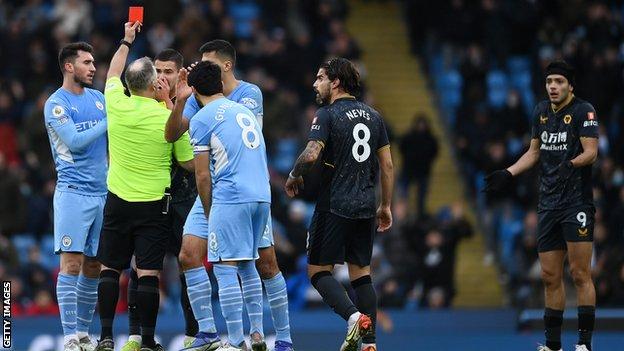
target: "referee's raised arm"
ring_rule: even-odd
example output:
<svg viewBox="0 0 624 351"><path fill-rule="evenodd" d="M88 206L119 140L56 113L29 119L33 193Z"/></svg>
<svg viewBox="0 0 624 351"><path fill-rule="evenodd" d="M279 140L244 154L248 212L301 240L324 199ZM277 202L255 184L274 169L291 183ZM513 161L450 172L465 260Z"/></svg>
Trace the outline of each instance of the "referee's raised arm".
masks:
<svg viewBox="0 0 624 351"><path fill-rule="evenodd" d="M107 80L113 77L120 77L123 71L130 48L136 37L136 33L140 31L141 23L137 21L133 24L129 22L125 23L124 27L125 29L125 33L124 38L120 41L118 50L115 53L111 60L107 74Z"/></svg>

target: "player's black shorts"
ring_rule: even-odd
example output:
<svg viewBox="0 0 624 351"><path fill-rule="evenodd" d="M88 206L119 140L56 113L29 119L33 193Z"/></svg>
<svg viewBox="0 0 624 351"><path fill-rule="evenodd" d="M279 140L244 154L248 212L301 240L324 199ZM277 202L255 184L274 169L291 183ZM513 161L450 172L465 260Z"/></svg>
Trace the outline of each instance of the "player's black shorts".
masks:
<svg viewBox="0 0 624 351"><path fill-rule="evenodd" d="M168 217L168 221L170 228L169 242L167 246L167 252L177 257L181 251L183 232L183 228L187 217L195 201L195 198L191 198L183 201L172 203L170 205Z"/></svg>
<svg viewBox="0 0 624 351"><path fill-rule="evenodd" d="M538 252L542 252L567 249L566 242L592 242L595 219L595 208L592 206L581 206L567 209L555 210L542 210L538 211L538 221L537 236Z"/></svg>
<svg viewBox="0 0 624 351"><path fill-rule="evenodd" d="M135 255L137 268L148 270L161 270L163 266L163 260L166 252L170 234L167 215L162 214L163 204L162 200L149 202L127 202L109 191L104 211L104 221L99 243L97 258L104 266L120 270L129 268L132 256Z"/></svg>
<svg viewBox="0 0 624 351"><path fill-rule="evenodd" d="M355 264L362 267L370 265L375 231L375 218L359 219L352 219L339 216L330 212L326 212L316 211L313 216L308 235L307 249L308 263L314 265L319 265L342 264L345 262Z"/></svg>

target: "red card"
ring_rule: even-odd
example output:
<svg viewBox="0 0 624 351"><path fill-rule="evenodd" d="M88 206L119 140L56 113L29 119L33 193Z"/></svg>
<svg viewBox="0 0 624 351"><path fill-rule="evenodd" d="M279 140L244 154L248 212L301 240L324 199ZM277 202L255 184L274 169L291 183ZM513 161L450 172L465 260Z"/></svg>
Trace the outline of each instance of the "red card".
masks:
<svg viewBox="0 0 624 351"><path fill-rule="evenodd" d="M141 6L131 6L133 7L129 7L129 17L128 21L132 23L133 24L137 21L143 24L143 9L145 9Z"/></svg>

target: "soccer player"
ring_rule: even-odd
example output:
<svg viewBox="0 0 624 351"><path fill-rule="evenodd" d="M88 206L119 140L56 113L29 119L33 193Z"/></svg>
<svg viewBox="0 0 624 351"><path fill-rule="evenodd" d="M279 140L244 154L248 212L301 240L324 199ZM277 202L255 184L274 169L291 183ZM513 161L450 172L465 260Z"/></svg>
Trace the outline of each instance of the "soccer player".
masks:
<svg viewBox="0 0 624 351"><path fill-rule="evenodd" d="M219 288L218 292L223 315L227 323L228 341L218 349L223 351L246 350L243 331L242 314L243 301L237 273L241 267L251 267L255 269L254 260L258 258L257 247L269 223L271 198L265 144L261 129L256 117L249 109L224 97L220 66L207 60L198 64L188 75L188 84L192 87L195 97L204 107L195 115L190 124L190 130L196 158L196 183L205 215L208 219L208 260L213 263ZM262 299L257 306L262 312ZM257 289L261 290L259 280Z"/></svg>
<svg viewBox="0 0 624 351"><path fill-rule="evenodd" d="M136 303L141 325L141 351L159 351L164 349L154 341L154 336L159 306L159 277L170 235L170 228L168 224L169 198L165 193L171 182L172 153L183 167L193 170L193 156L189 138L186 134L172 145L164 139L164 128L170 111L156 100L157 75L152 61L146 57L133 61L125 70L125 80L131 96L126 96L120 77L140 23L125 23L125 36L111 60L104 94L107 104L109 146L111 163L107 181L108 194L104 211L104 222L97 255L103 266L98 287L98 303L102 328L97 351L114 351L113 324L119 292L119 275L122 270L129 268L131 259L135 256L138 278Z"/></svg>
<svg viewBox="0 0 624 351"><path fill-rule="evenodd" d="M544 317L546 345L538 347L540 351L562 350L561 331L565 301L563 270L566 250L571 273L577 293L579 338L576 351L591 351L591 341L595 318L595 292L590 269L593 247L594 209L591 181L591 168L597 157L598 139L598 122L595 110L591 104L574 96L574 69L564 61L556 61L549 64L546 70L545 86L549 99L538 104L533 112L532 123L532 138L528 151L514 164L507 169L495 171L487 176L484 192L497 192L505 190L512 178L539 163L540 170L537 241L542 278L545 289L545 308Z"/></svg>
<svg viewBox="0 0 624 351"><path fill-rule="evenodd" d="M387 134L383 120L379 113L354 97L360 88L359 73L351 62L342 58L335 58L321 65L313 85L318 103L324 106L317 111L310 130L308 144L297 160L285 185L288 196L294 197L303 186L303 178L321 157L323 168L322 176L322 192L319 196L308 235L308 274L312 283L327 304L348 323L347 335L340 350L356 350L363 335L362 351L376 351L375 328L377 299L371 278L370 265L375 229L375 215L379 223L377 231L385 231L392 226L391 204L393 181L393 167ZM340 283L332 276L333 266L347 262L352 286L356 294L357 307L351 302ZM375 212L375 189L379 168L381 165L381 203Z"/></svg>
<svg viewBox="0 0 624 351"><path fill-rule="evenodd" d="M88 334L97 298L97 287L100 265L96 258L103 217L103 210L106 197L106 179L108 166L106 133L107 127L103 93L86 87L92 84L95 71L93 49L88 43L79 42L66 45L60 50L58 59L63 78L62 87L55 91L46 101L44 111L45 122L58 177L53 201L55 253L60 255L60 270L56 287L64 338L64 351L94 350Z"/></svg>
<svg viewBox="0 0 624 351"><path fill-rule="evenodd" d="M181 249L183 226L189 212L194 203L197 196L194 173L187 171L173 161L171 176L171 200L168 221L170 236L166 251L178 258ZM156 94L157 100L165 102L169 110L173 109L176 93L176 87L179 69L183 67L183 57L178 51L171 49L166 49L156 55L154 65L157 74L158 84ZM128 288L129 340L122 348L122 351L136 351L141 345L140 318L136 306L138 279L136 267L132 268ZM193 315L186 288L186 281L183 274L180 274L181 288L181 303L185 321L185 335L184 344L189 347L198 331L198 324Z"/></svg>
<svg viewBox="0 0 624 351"><path fill-rule="evenodd" d="M278 266L274 248L271 223L270 221L259 245L259 259L256 263L257 269L251 264L240 266L238 271L242 283L246 306L250 322L250 333L254 350L266 350L263 334L262 311L259 307L262 300L262 288L261 277L266 289L276 334L275 351L292 351L286 284ZM199 197L190 213L184 228L184 235L180 257L180 263L184 269L189 291L190 299L195 301L192 305L195 316L199 323L200 334L195 346L216 342L216 333L210 303L210 285L207 274L203 268L202 260L207 254L208 223ZM223 93L229 99L240 103L252 111L258 123L262 127L263 110L261 90L255 85L238 79L233 74L237 54L231 44L223 40L213 40L203 45L200 49L203 61L209 61L218 64L222 71ZM187 130L191 120L200 108L200 103L191 95L185 105L176 105L167 123L166 134L167 141L174 140Z"/></svg>

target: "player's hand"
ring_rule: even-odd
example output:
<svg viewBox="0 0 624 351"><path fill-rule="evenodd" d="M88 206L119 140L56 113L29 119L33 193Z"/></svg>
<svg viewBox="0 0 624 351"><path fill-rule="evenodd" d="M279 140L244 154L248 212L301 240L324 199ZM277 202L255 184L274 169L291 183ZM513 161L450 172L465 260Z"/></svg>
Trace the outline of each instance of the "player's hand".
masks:
<svg viewBox="0 0 624 351"><path fill-rule="evenodd" d="M567 180L572 174L574 170L574 167L571 161L565 161L559 165L559 167L557 171L558 177L559 180L562 181Z"/></svg>
<svg viewBox="0 0 624 351"><path fill-rule="evenodd" d="M384 232L391 228L393 222L391 210L390 206L382 206L380 205L377 210L377 211L376 215L378 224L377 231L380 232Z"/></svg>
<svg viewBox="0 0 624 351"><path fill-rule="evenodd" d="M495 171L489 174L484 178L486 185L482 191L486 193L495 193L500 192L504 190L508 187L512 180L513 176L507 169Z"/></svg>
<svg viewBox="0 0 624 351"><path fill-rule="evenodd" d="M190 65L186 67L187 72L191 72L199 62L197 61L195 62Z"/></svg>
<svg viewBox="0 0 624 351"><path fill-rule="evenodd" d="M168 81L163 77L157 79L156 84L156 99L159 101L165 101L169 100L169 95L170 87Z"/></svg>
<svg viewBox="0 0 624 351"><path fill-rule="evenodd" d="M141 28L141 23L137 21L133 23L131 22L125 22L124 27L125 31L124 40L130 43L131 43L135 40L137 31L138 32L140 32Z"/></svg>
<svg viewBox="0 0 624 351"><path fill-rule="evenodd" d="M299 189L303 189L304 188L304 184L303 177L299 176L300 177L293 177L289 176L284 188L287 194L291 198L299 194Z"/></svg>
<svg viewBox="0 0 624 351"><path fill-rule="evenodd" d="M192 88L188 84L188 71L184 68L180 68L178 75L178 79L176 85L176 96L177 100L185 100L189 98L192 93Z"/></svg>

